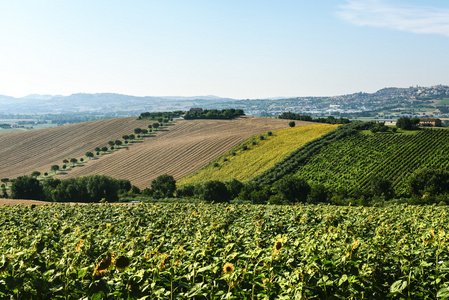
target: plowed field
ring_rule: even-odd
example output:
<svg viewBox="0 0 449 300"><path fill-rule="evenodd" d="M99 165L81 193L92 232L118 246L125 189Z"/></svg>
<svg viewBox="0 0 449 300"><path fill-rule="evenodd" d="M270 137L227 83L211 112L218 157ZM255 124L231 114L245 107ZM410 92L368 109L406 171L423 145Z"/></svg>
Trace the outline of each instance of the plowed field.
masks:
<svg viewBox="0 0 449 300"><path fill-rule="evenodd" d="M162 174L169 174L178 179L195 171L210 161L224 153L238 143L254 135L288 127L288 120L251 117L242 117L232 120L180 120L155 134L124 149L108 154L67 171L57 177L62 178L78 177L93 174L103 174L122 179L129 179L132 183L140 188L149 187L153 179ZM132 117L88 122L47 129L5 134L0 135L0 178L13 178L30 173L35 170L43 173L50 170L51 165L56 164L61 165L63 159L74 157L80 159L87 151L91 151L98 146L105 146L109 140L121 139L123 134L131 134L136 127L145 128L151 121L140 121ZM312 123L296 121L296 126L306 125Z"/></svg>

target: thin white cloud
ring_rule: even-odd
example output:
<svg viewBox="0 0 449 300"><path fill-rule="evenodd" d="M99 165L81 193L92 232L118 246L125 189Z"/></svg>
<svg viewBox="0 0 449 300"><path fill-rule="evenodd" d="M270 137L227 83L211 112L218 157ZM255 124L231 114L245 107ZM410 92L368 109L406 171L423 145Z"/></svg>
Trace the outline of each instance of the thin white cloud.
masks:
<svg viewBox="0 0 449 300"><path fill-rule="evenodd" d="M340 6L337 15L341 18L357 26L368 26L388 28L415 33L434 34L439 34L449 36L449 9L443 9L434 7L410 5L404 6L396 6L380 0L347 0L345 4Z"/></svg>

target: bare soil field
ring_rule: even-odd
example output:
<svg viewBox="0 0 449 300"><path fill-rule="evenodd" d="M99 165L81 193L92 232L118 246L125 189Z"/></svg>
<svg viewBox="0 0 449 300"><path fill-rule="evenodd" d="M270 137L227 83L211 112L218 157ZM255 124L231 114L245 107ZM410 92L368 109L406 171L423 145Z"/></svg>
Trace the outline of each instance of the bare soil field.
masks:
<svg viewBox="0 0 449 300"><path fill-rule="evenodd" d="M50 205L53 203L49 202L35 200L31 200L13 199L6 199L0 198L0 206L5 205L15 205L19 204L30 205ZM71 203L69 204L73 204L75 203Z"/></svg>
<svg viewBox="0 0 449 300"><path fill-rule="evenodd" d="M213 159L219 156L237 144L253 135L288 127L288 120L253 117L240 117L233 120L180 120L146 138L118 151L107 154L56 176L62 179L93 174L103 174L120 179L129 179L131 183L142 189L150 186L153 179L162 174L172 175L177 180L199 169ZM74 157L78 159L85 156L86 151L91 151L98 146L106 146L109 140L121 139L121 135L133 133L135 127L145 128L153 121L145 120L137 120L133 117L88 122L47 129L5 134L0 135L0 178L14 178L22 175L29 174L33 171L48 172L53 164L62 165L62 159ZM315 123L296 121L296 126L300 126Z"/></svg>

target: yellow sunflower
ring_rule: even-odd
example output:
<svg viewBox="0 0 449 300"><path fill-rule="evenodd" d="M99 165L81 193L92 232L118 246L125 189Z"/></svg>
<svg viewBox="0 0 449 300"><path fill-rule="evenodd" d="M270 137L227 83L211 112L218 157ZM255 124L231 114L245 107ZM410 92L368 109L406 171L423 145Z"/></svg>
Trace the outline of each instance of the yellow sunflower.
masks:
<svg viewBox="0 0 449 300"><path fill-rule="evenodd" d="M234 271L234 267L232 263L226 263L223 268L223 272L226 274L232 274Z"/></svg>

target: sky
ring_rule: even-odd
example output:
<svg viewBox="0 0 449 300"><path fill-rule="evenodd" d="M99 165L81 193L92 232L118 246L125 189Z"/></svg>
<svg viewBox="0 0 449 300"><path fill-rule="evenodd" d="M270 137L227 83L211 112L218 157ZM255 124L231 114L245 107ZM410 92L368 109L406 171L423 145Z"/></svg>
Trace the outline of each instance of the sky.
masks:
<svg viewBox="0 0 449 300"><path fill-rule="evenodd" d="M430 86L440 84L449 85L449 0L270 0L178 0L39 0L0 0L0 94L17 97L36 94L69 95L75 93L118 93L139 96L196 96L213 95L238 99L248 99L278 97L330 96L362 92L374 92L385 87Z"/></svg>

